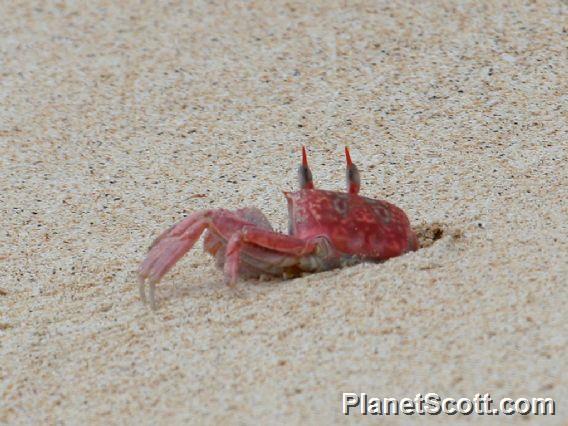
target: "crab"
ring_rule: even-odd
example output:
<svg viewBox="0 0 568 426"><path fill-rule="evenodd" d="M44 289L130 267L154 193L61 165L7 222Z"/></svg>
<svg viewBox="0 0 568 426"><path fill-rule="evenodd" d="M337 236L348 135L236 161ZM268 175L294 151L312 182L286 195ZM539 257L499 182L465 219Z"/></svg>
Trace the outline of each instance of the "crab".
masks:
<svg viewBox="0 0 568 426"><path fill-rule="evenodd" d="M299 190L295 192L284 192L288 207L289 218L288 235L274 230L268 220L258 208L250 207L234 210L218 209L197 211L170 227L154 240L145 259L140 265L138 273L141 300L146 303L146 283L151 307L155 308L155 286L180 258L191 249L204 231L204 250L215 258L217 267L223 270L225 283L234 288L238 277L259 277L263 275L294 277L307 273L321 272L361 262L379 262L419 249L418 240L404 211L387 201L369 198L359 195L360 185L360 175L358 169L351 159L349 149L345 146L347 192L315 189L307 158L306 149L302 146L302 162L299 168Z"/></svg>

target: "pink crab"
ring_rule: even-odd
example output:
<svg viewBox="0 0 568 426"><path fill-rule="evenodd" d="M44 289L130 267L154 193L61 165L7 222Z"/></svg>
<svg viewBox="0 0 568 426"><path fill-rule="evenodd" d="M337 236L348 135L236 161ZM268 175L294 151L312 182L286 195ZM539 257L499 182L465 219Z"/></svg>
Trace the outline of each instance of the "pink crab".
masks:
<svg viewBox="0 0 568 426"><path fill-rule="evenodd" d="M299 169L300 190L296 192L283 192L288 202L289 222L288 235L273 230L268 220L259 209L252 207L232 211L223 209L197 211L168 229L155 239L138 271L141 300L146 301L145 286L148 282L150 303L155 308L154 287L183 255L191 249L205 230L204 249L216 259L217 266L223 269L225 281L229 286L235 286L238 276L255 277L266 275L293 277L305 272L319 272L364 261L378 262L418 249L418 240L404 211L389 202L359 196L360 178L358 170L351 160L349 150L345 148L347 167L347 193L315 189L307 160L306 149L302 147L302 163Z"/></svg>

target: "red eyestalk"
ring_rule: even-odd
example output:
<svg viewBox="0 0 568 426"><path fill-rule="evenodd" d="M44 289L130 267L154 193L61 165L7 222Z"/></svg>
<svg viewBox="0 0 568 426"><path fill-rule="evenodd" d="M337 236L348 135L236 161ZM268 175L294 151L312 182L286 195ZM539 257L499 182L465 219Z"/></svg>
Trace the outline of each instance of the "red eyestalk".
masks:
<svg viewBox="0 0 568 426"><path fill-rule="evenodd" d="M304 146L302 146L302 163L298 170L299 174L300 187L303 189L314 189L314 187L311 170L310 169L308 163L306 150Z"/></svg>
<svg viewBox="0 0 568 426"><path fill-rule="evenodd" d="M349 150L347 146L345 148L345 154L347 166L346 174L348 193L355 194L359 193L360 185L360 177L359 172L356 166L352 162Z"/></svg>

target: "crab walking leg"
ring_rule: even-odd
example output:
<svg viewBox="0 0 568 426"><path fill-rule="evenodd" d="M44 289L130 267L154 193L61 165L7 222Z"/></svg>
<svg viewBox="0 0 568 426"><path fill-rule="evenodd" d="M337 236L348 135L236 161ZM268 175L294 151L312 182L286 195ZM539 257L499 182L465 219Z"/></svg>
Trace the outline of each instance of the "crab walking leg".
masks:
<svg viewBox="0 0 568 426"><path fill-rule="evenodd" d="M313 241L305 241L295 237L277 233L254 227L246 227L240 232L233 234L228 243L225 254L226 258L224 268L225 282L231 287L235 285L237 280L239 264L239 259L241 252L246 252L246 245L252 245L273 251L280 255L277 262L285 261L289 257L299 258L312 253L317 249L317 243ZM267 253L265 260L270 262L272 253ZM276 264L273 266L284 266Z"/></svg>
<svg viewBox="0 0 568 426"><path fill-rule="evenodd" d="M197 212L170 228L159 236L152 244L149 252L146 258L140 266L138 272L139 289L141 298L146 303L145 286L146 280L148 281L150 302L151 306L154 307L154 292L155 286L166 272L188 251L191 249L197 240L208 225L207 219L212 213L212 211Z"/></svg>
<svg viewBox="0 0 568 426"><path fill-rule="evenodd" d="M203 232L208 228L213 237L206 238L205 244L217 243L226 244L231 236L245 227L256 227L255 222L264 229L271 226L258 209L246 208L234 212L222 209L216 210L207 210L194 213L185 219L171 227L160 235L152 244L146 258L140 266L138 272L139 287L141 300L146 302L145 285L148 281L150 304L154 307L154 294L155 286L160 280L175 264L180 258L192 248ZM265 231L271 233L270 228Z"/></svg>

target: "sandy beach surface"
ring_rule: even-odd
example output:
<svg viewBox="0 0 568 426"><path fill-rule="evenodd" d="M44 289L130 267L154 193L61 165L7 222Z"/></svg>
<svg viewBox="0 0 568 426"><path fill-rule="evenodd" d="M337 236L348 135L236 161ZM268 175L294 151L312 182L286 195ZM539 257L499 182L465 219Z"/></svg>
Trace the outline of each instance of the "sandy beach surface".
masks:
<svg viewBox="0 0 568 426"><path fill-rule="evenodd" d="M528 1L209 2L2 2L0 12L0 424L318 424L366 422L407 423L564 424L568 419L568 171L566 155L568 136L568 3L564 1ZM364 264L289 280L244 280L232 292L199 242L157 286L157 310L153 313L139 298L135 272L154 236L194 210L259 206L278 230L286 231L287 213L282 190L294 190L301 145L308 148L316 186L336 190L345 188L343 148L347 143L362 173L362 195L388 200L405 209L425 248L380 264ZM557 399L556 416L399 416L375 418L341 414L342 392L401 398L434 392L453 399L489 393L493 399L547 397Z"/></svg>

